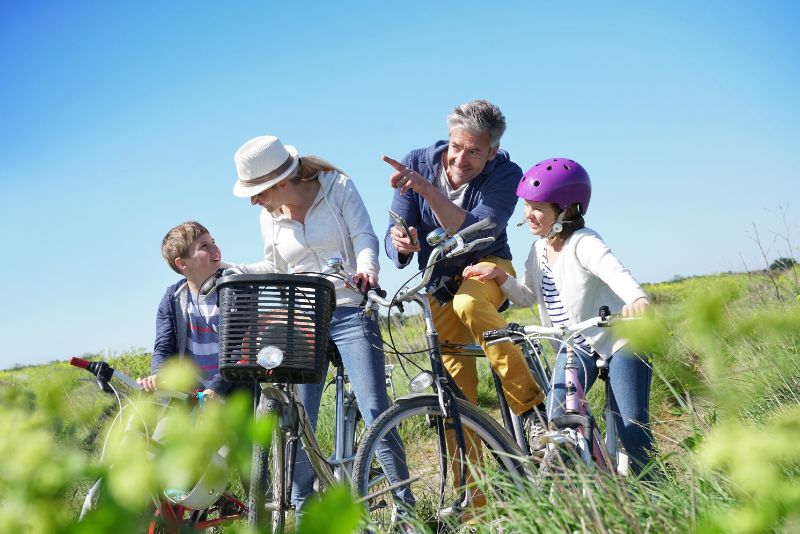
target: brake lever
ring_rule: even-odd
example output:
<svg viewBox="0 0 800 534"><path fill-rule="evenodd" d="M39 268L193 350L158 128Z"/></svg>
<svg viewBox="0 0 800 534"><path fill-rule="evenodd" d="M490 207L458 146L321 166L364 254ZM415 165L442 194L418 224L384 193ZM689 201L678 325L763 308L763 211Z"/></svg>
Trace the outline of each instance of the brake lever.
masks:
<svg viewBox="0 0 800 534"><path fill-rule="evenodd" d="M487 243L494 241L494 237L486 237L488 238L483 238L472 241L466 244L463 243L463 241L458 245L450 252L445 257L450 258L469 252L476 246L480 244Z"/></svg>

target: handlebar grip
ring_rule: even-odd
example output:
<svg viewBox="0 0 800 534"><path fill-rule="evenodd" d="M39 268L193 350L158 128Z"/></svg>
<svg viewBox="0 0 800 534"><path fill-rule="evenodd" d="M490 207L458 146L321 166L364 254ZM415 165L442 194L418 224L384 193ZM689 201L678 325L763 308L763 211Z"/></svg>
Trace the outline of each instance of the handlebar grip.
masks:
<svg viewBox="0 0 800 534"><path fill-rule="evenodd" d="M374 287L368 282L366 286L366 290L363 293L365 298L370 291L375 291L376 294L382 298L386 298L387 294L387 291L379 287Z"/></svg>
<svg viewBox="0 0 800 534"><path fill-rule="evenodd" d="M496 227L496 221L492 218L487 218L479 221L465 228L459 232L463 239L467 239L473 235L485 230L491 229Z"/></svg>
<svg viewBox="0 0 800 534"><path fill-rule="evenodd" d="M378 289L374 289L377 294L382 298L386 298L387 296L387 292L386 290L381 288L376 288Z"/></svg>
<svg viewBox="0 0 800 534"><path fill-rule="evenodd" d="M486 342L498 340L499 339L508 337L514 333L505 328L501 329L490 330L483 333L483 337Z"/></svg>
<svg viewBox="0 0 800 534"><path fill-rule="evenodd" d="M515 323L509 323L505 328L489 330L483 333L484 340L488 342L507 337L512 337L523 333L523 328L519 325Z"/></svg>
<svg viewBox="0 0 800 534"><path fill-rule="evenodd" d="M84 369L86 369L89 367L90 363L89 361L81 358L76 357L72 357L70 360L69 364L76 367Z"/></svg>

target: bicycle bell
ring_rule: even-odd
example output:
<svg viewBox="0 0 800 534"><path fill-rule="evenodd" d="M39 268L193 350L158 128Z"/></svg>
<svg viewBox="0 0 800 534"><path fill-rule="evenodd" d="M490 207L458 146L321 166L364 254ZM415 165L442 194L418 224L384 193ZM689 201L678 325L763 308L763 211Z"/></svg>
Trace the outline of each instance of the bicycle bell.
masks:
<svg viewBox="0 0 800 534"><path fill-rule="evenodd" d="M325 272L340 272L343 268L343 262L341 258L337 257L332 257L325 262Z"/></svg>
<svg viewBox="0 0 800 534"><path fill-rule="evenodd" d="M426 241L430 246L434 247L441 243L449 237L443 228L434 228L426 237Z"/></svg>

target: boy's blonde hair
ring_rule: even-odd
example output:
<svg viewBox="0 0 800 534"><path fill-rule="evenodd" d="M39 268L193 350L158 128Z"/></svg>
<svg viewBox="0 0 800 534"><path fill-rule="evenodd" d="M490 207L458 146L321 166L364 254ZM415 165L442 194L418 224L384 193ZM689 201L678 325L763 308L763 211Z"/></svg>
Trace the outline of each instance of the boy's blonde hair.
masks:
<svg viewBox="0 0 800 534"><path fill-rule="evenodd" d="M193 221L186 221L169 230L162 241L161 252L163 257L171 269L177 273L183 275L175 264L175 258L186 258L188 254L191 243L202 235L211 233L204 226L197 222Z"/></svg>

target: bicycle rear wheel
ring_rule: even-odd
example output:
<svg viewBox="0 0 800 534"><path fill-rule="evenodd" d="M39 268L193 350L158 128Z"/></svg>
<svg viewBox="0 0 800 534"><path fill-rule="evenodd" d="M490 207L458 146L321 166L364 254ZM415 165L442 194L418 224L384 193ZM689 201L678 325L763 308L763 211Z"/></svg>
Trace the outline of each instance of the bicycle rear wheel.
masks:
<svg viewBox="0 0 800 534"><path fill-rule="evenodd" d="M266 447L254 442L253 447L250 482L248 494L248 525L263 529L269 524L273 532L278 533L283 532L286 512L285 499L286 492L285 451L285 439L281 428L277 421L273 428L271 442ZM281 405L277 400L262 397L256 410L256 418L271 416L279 416L281 412Z"/></svg>
<svg viewBox="0 0 800 534"><path fill-rule="evenodd" d="M420 531L430 529L435 532L446 525L454 528L461 522L463 513L452 505L463 498L464 487L456 488L453 483L459 465L454 459L454 445L448 445L445 435L452 427L451 422L442 418L437 396L433 395L423 395L400 400L376 420L364 436L355 459L353 470L353 489L357 496L363 498L367 512L368 528L382 532L404 527ZM525 476L524 456L511 437L491 418L464 400L458 399L458 407L463 427L473 435L468 444L479 444L480 453L468 465L468 489L475 507L462 512L475 514L485 498L500 498L509 484L520 485ZM385 476L379 456L391 453L378 451L383 440L400 435L406 452L409 475L405 481L391 481ZM490 486L482 483L488 479L493 480Z"/></svg>

